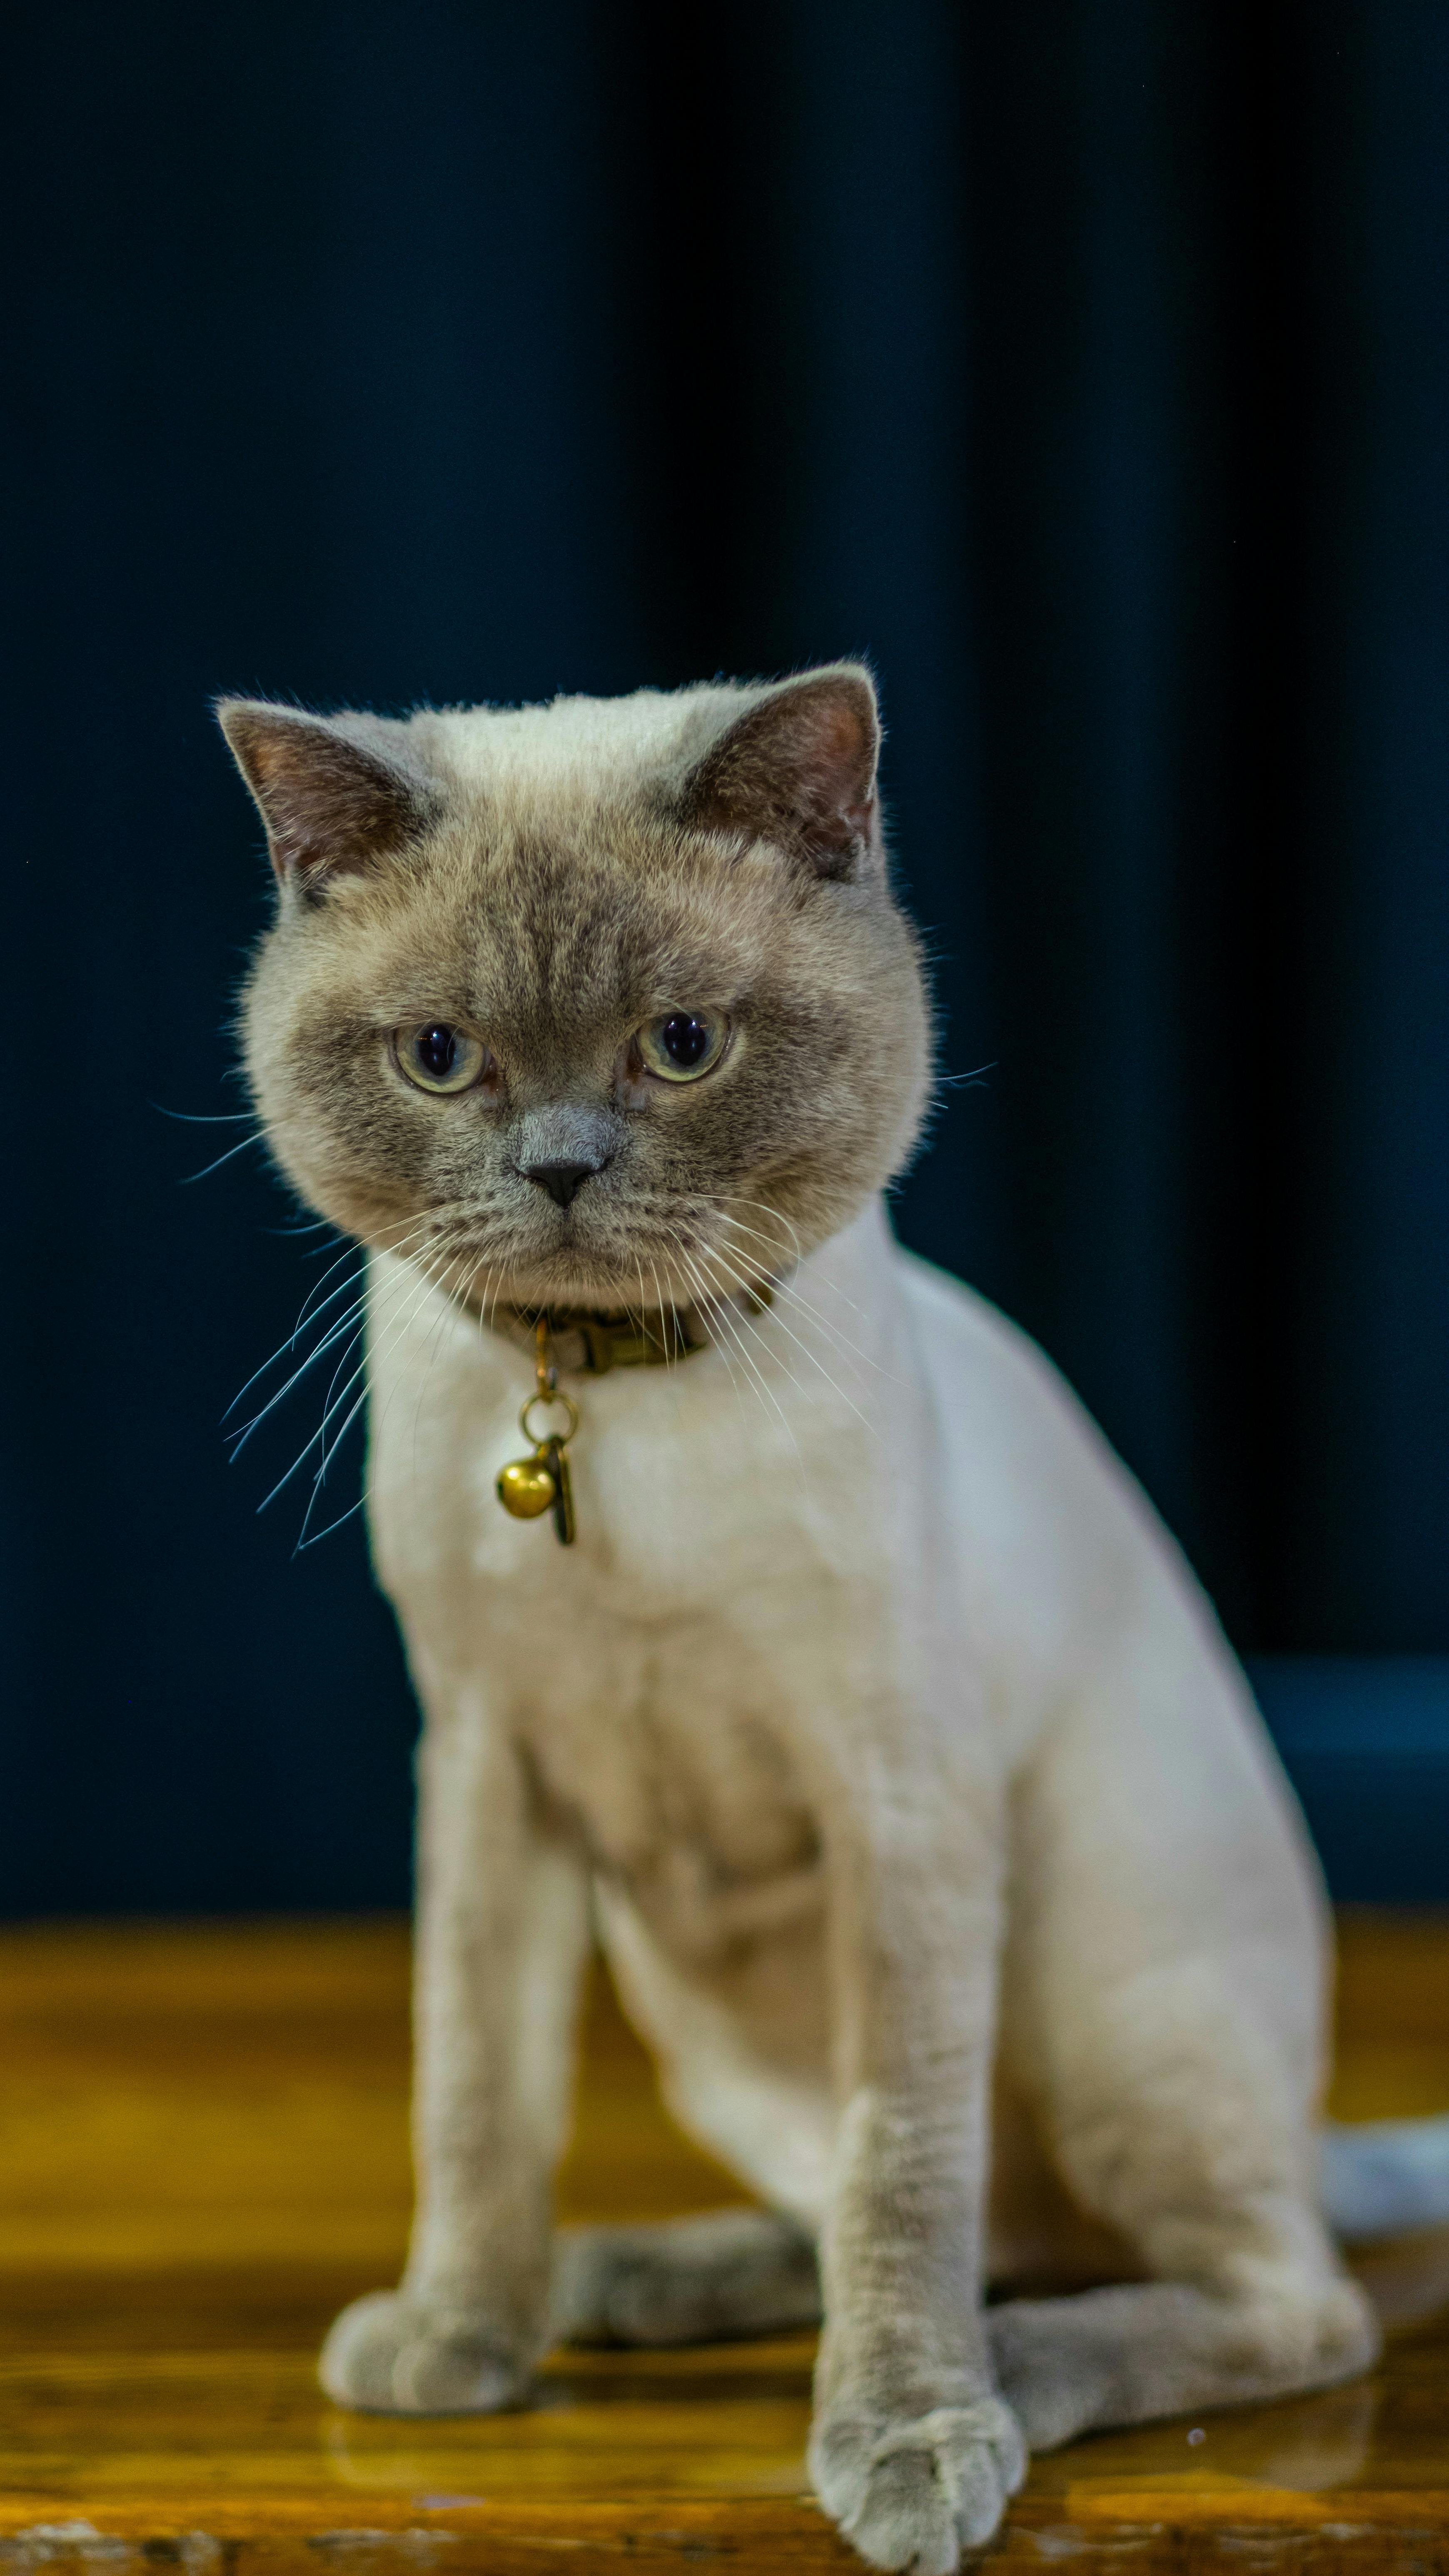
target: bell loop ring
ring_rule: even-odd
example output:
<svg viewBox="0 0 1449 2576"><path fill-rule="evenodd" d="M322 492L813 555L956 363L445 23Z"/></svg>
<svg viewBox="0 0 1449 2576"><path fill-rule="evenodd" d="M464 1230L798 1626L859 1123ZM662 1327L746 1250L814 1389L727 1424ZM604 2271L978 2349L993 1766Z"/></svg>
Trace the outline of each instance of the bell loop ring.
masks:
<svg viewBox="0 0 1449 2576"><path fill-rule="evenodd" d="M579 1408L572 1397L560 1388L547 1393L536 1392L527 1399L520 1411L520 1427L525 1438L541 1448L549 1437L558 1437L563 1445L572 1440L578 1429L580 1418ZM568 1419L568 1429L561 1434L542 1433L531 1428L530 1415L541 1406L547 1409L565 1408Z"/></svg>

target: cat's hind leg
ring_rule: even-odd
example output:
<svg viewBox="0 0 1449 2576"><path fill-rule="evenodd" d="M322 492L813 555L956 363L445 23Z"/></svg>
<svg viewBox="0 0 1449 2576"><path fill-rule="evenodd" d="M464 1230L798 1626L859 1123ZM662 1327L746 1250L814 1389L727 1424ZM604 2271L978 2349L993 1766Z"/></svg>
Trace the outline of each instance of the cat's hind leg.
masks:
<svg viewBox="0 0 1449 2576"><path fill-rule="evenodd" d="M1366 2299L1354 2283L1342 2277L1335 2281L1283 2281L1273 2295L1246 2296L1220 2286L1158 2282L1092 2290L1057 2299L1010 2302L988 2313L988 2335L1000 2391L1021 2424L1030 2450L1051 2450L1088 2431L1204 2412L1330 2386L1363 2373L1376 2359L1379 2335Z"/></svg>
<svg viewBox="0 0 1449 2576"><path fill-rule="evenodd" d="M1025 1899L1007 1970L1004 2033L1023 2061L1044 2136L1078 2207L1125 2239L1148 2278L1061 2298L1009 2302L989 2312L988 2331L999 2383L1034 2448L1049 2448L1088 2430L1308 2391L1355 2375L1373 2363L1379 2338L1366 2298L1344 2272L1318 2207L1315 2120L1325 1955L1317 1892L1292 1826L1267 1780L1238 1780L1230 1801L1200 1755L1164 1784L1153 1779L1149 1754L1115 1779L1114 1746L1084 1711L1075 1745L1026 1792L1019 1854Z"/></svg>
<svg viewBox="0 0 1449 2576"><path fill-rule="evenodd" d="M588 2345L670 2346L787 2332L819 2323L820 2295L813 2240L795 2220L775 2212L740 2207L653 2224L578 2227L561 2230L555 2241L552 2315L559 2340Z"/></svg>
<svg viewBox="0 0 1449 2576"><path fill-rule="evenodd" d="M1241 1988L1198 1958L1150 1972L1103 2001L1083 2040L1086 2053L1056 2107L1056 2150L1078 2202L1124 2237L1154 2278L1058 2298L1010 2301L988 2312L988 2331L998 2382L1034 2449L1049 2449L1088 2430L1273 2398L1349 2379L1373 2363L1379 2339L1368 2301L1343 2270L1314 2201L1306 2128Z"/></svg>

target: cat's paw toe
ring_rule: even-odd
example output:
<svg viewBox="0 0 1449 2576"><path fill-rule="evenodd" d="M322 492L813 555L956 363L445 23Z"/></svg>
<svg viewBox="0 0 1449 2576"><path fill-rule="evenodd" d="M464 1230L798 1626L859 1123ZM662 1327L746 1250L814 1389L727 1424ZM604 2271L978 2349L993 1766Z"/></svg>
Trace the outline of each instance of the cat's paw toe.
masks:
<svg viewBox="0 0 1449 2576"><path fill-rule="evenodd" d="M1025 2473L1026 2449L1014 2417L1001 2401L990 2397L966 2406L941 2407L919 2416L884 2422L842 2413L826 2420L811 2438L811 2471L822 2502L863 2557L883 2569L913 2571L913 2576L953 2576L963 2550L988 2541Z"/></svg>
<svg viewBox="0 0 1449 2576"><path fill-rule="evenodd" d="M400 2292L377 2292L355 2301L337 2317L327 2336L318 2364L321 2387L337 2403L373 2412L432 2414L497 2411L520 2402L529 2376L469 2311L412 2303Z"/></svg>

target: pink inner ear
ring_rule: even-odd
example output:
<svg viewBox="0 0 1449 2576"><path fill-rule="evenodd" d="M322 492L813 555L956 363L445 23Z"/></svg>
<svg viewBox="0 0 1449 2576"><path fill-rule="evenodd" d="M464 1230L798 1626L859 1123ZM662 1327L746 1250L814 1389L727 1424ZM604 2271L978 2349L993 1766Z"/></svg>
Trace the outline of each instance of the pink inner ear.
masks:
<svg viewBox="0 0 1449 2576"><path fill-rule="evenodd" d="M696 773L689 805L693 818L709 827L743 830L778 841L809 861L824 876L846 875L872 825L878 730L873 699L865 680L835 679L785 688L742 717L713 749Z"/></svg>
<svg viewBox="0 0 1449 2576"><path fill-rule="evenodd" d="M822 710L814 757L816 799L822 814L837 813L861 827L873 801L875 758L875 727L862 710L838 702Z"/></svg>
<svg viewBox="0 0 1449 2576"><path fill-rule="evenodd" d="M873 729L867 726L860 709L838 702L826 706L815 720L819 724L822 752L843 775L847 770L858 773L863 764L874 765Z"/></svg>
<svg viewBox="0 0 1449 2576"><path fill-rule="evenodd" d="M300 722L257 705L223 711L226 735L266 824L274 868L281 880L295 873L312 883L334 873L359 870L415 837L423 819L421 798L413 783L379 757L332 731L324 721Z"/></svg>

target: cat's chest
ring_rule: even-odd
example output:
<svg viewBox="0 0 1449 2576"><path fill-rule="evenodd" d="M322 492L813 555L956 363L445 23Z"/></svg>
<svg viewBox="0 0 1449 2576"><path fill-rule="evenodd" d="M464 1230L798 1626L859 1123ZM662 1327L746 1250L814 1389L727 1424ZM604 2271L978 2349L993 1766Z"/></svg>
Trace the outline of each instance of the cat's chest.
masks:
<svg viewBox="0 0 1449 2576"><path fill-rule="evenodd" d="M532 1716L523 1729L524 1749L541 1795L581 1840L592 1867L629 1897L676 1949L706 1951L788 1920L816 1895L820 1842L805 1790L786 1743L764 1704L753 1705L749 1678L678 1642L643 1653L614 1705L553 1706Z"/></svg>
<svg viewBox="0 0 1449 2576"><path fill-rule="evenodd" d="M855 1603L881 1588L882 1515L893 1516L869 1425L824 1382L798 1395L791 1409L743 1401L719 1351L700 1352L684 1370L637 1369L571 1379L573 1543L560 1548L551 1516L520 1520L500 1505L498 1477L524 1450L518 1412L529 1390L518 1354L466 1342L430 1348L416 1327L417 1350L383 1348L376 1363L370 1497L375 1550L386 1586L414 1623L461 1648L468 1633L489 1635L493 1665L529 1677L570 1653L569 1638L692 1621L829 1642Z"/></svg>

